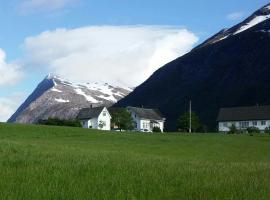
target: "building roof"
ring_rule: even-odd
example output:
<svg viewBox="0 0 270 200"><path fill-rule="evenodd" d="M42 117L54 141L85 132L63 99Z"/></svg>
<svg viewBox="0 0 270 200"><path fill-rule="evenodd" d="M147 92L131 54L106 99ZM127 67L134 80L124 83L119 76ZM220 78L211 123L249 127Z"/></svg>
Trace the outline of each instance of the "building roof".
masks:
<svg viewBox="0 0 270 200"><path fill-rule="evenodd" d="M270 120L270 106L255 106L251 107L240 107L228 108L224 108L220 109L217 121L237 121L256 120Z"/></svg>
<svg viewBox="0 0 270 200"><path fill-rule="evenodd" d="M127 107L127 108L135 113L136 113L137 116L144 119L157 120L164 120L163 116L162 115L158 109L150 109L134 107Z"/></svg>
<svg viewBox="0 0 270 200"><path fill-rule="evenodd" d="M100 114L104 108L105 107L96 107L92 108L85 108L81 109L77 117L79 119L90 119L97 118Z"/></svg>

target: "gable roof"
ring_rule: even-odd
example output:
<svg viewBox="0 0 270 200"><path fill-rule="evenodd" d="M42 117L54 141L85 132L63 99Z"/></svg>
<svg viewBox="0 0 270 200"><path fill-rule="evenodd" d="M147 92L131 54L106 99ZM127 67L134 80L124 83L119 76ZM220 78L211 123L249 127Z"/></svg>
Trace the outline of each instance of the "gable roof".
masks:
<svg viewBox="0 0 270 200"><path fill-rule="evenodd" d="M255 120L270 120L270 106L255 106L251 107L240 107L228 108L224 108L220 109L217 121L236 121Z"/></svg>
<svg viewBox="0 0 270 200"><path fill-rule="evenodd" d="M93 108L85 108L81 109L77 117L79 119L87 119L98 118L98 117L102 111L103 111L104 107L95 107Z"/></svg>
<svg viewBox="0 0 270 200"><path fill-rule="evenodd" d="M139 117L144 119L157 120L164 120L163 116L162 115L158 109L150 109L134 107L128 107L126 108L134 112Z"/></svg>

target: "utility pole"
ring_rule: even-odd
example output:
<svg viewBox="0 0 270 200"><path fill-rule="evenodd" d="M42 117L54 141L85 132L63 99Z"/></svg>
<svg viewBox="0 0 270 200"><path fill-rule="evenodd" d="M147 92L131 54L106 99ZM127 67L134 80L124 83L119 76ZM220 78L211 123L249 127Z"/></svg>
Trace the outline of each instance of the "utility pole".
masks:
<svg viewBox="0 0 270 200"><path fill-rule="evenodd" d="M190 99L189 106L189 133L192 133L192 103Z"/></svg>

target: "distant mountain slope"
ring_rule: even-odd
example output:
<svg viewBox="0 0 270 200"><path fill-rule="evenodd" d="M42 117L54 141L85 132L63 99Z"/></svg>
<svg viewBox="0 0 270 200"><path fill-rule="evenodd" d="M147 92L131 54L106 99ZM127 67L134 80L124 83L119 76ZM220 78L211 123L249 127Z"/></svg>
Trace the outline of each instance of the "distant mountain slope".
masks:
<svg viewBox="0 0 270 200"><path fill-rule="evenodd" d="M49 117L57 117L65 119L74 118L78 113L81 108L88 107L92 104L94 106L99 106L103 105L110 106L130 93L132 89L113 86L106 84L90 84L80 85L72 83L58 76L48 75L37 87L34 91L19 108L7 122L30 123L34 123L38 121L38 119L45 119Z"/></svg>
<svg viewBox="0 0 270 200"><path fill-rule="evenodd" d="M157 71L146 81L125 98L120 101L114 106L136 106L143 105L147 107L159 108L167 119L167 128L171 130L176 130L176 121L179 115L188 110L188 102L191 98L193 105L193 110L197 112L205 125L212 129L216 129L216 119L219 108L229 106L250 106L258 104L270 104L270 18L270 4L269 4L257 11L250 17L243 22L227 30L223 30L197 47L189 53L177 59L161 68Z"/></svg>

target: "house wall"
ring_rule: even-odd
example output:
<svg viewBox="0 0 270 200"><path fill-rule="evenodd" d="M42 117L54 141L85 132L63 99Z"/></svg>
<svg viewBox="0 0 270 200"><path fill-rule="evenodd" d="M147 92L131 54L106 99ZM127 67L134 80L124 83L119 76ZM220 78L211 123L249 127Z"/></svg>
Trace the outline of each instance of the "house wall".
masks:
<svg viewBox="0 0 270 200"><path fill-rule="evenodd" d="M141 124L140 119L134 112L130 111L131 113L132 118L135 123L135 128L133 129L140 131L142 129L141 126L142 128Z"/></svg>
<svg viewBox="0 0 270 200"><path fill-rule="evenodd" d="M252 120L250 121L245 121L223 122L219 122L219 131L222 132L228 132L233 124L235 125L237 129L242 130L247 128L248 127L256 127L260 130L263 131L268 127L270 127L270 120ZM265 124L264 126L262 122L265 122ZM244 126L242 125L245 124Z"/></svg>
<svg viewBox="0 0 270 200"><path fill-rule="evenodd" d="M82 122L82 126L83 128L87 128L98 129L98 122L97 124L98 119L96 118L92 118L94 119L84 120L80 121Z"/></svg>
<svg viewBox="0 0 270 200"><path fill-rule="evenodd" d="M102 112L100 114L98 118L95 123L95 124L97 128L97 129L104 130L111 130L111 116L107 109L105 107ZM99 125L101 121L105 123L104 127L102 128L99 127ZM105 117L104 115L105 113Z"/></svg>
<svg viewBox="0 0 270 200"><path fill-rule="evenodd" d="M103 110L98 117L99 118L87 119L81 121L83 129L84 128L88 128L104 130L111 130L111 116L108 110L106 109L108 108L104 108ZM101 121L105 122L105 126L102 128L99 127L99 125ZM103 113L107 113L106 114L104 117Z"/></svg>
<svg viewBox="0 0 270 200"><path fill-rule="evenodd" d="M159 125L160 125L161 132L164 132L164 121L159 121Z"/></svg>
<svg viewBox="0 0 270 200"><path fill-rule="evenodd" d="M139 129L144 131L147 130L149 132L153 131L152 130L150 126L150 120L144 119L140 119L140 126L141 128Z"/></svg>

